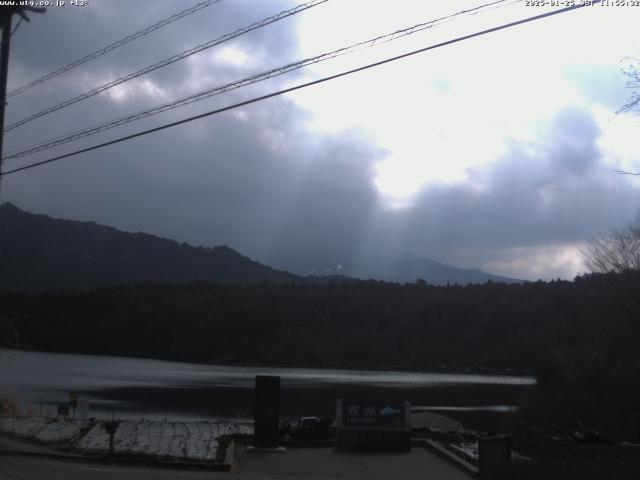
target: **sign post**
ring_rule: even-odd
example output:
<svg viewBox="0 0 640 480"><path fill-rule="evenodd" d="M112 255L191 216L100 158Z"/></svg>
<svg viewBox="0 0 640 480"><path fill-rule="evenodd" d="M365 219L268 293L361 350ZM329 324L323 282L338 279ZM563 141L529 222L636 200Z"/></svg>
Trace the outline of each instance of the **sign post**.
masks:
<svg viewBox="0 0 640 480"><path fill-rule="evenodd" d="M109 434L109 456L113 455L114 449L114 435L119 425L119 421L108 421L104 423L105 432Z"/></svg>
<svg viewBox="0 0 640 480"><path fill-rule="evenodd" d="M76 411L78 404L78 394L74 392L70 392L69 397L69 407L73 409L73 418L75 421L76 415Z"/></svg>
<svg viewBox="0 0 640 480"><path fill-rule="evenodd" d="M336 447L338 451L344 451L361 449L368 450L383 450L410 451L411 428L410 405L408 401L392 401L388 402L376 401L359 401L338 399L336 403Z"/></svg>

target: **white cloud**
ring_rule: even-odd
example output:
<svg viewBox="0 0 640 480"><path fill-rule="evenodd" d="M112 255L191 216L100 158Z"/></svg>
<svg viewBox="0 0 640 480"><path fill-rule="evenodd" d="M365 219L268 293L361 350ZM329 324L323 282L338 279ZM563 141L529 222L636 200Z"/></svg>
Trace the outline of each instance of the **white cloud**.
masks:
<svg viewBox="0 0 640 480"><path fill-rule="evenodd" d="M486 253L485 259L480 266L484 270L508 277L534 280L538 279L551 280L558 278L567 279L572 279L576 276L585 273L586 269L584 264L584 260L580 244L566 244L508 248Z"/></svg>
<svg viewBox="0 0 640 480"><path fill-rule="evenodd" d="M229 47L224 48L215 52L215 58L220 61L230 64L237 67L241 67L245 65L248 59L248 55L242 50L237 48Z"/></svg>

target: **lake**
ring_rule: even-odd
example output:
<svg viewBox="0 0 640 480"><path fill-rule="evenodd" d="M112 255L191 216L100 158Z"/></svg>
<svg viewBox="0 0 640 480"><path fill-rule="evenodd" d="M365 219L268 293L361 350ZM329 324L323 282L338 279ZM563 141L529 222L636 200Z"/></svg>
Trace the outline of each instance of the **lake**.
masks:
<svg viewBox="0 0 640 480"><path fill-rule="evenodd" d="M283 416L333 414L336 398L399 400L408 400L417 408L443 412L462 419L476 418L480 412L488 419L517 410L518 398L536 382L531 377L443 373L343 370L206 365L133 358L17 351L0 349L0 397L9 397L18 405L22 413L50 415L57 405L69 401L69 392L77 392L80 398L90 401L90 415L100 418L113 414L121 418L217 419L222 418L248 419L252 418L254 375L277 375L281 377L281 410Z"/></svg>

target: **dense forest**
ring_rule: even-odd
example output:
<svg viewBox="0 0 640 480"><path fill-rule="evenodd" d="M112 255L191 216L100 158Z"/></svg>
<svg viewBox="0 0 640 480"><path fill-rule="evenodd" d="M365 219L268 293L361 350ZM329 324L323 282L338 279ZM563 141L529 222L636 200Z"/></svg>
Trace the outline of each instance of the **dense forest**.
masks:
<svg viewBox="0 0 640 480"><path fill-rule="evenodd" d="M204 282L181 285L140 284L129 287L107 287L91 290L30 293L5 291L0 294L0 318L19 332L20 342L38 350L147 357L196 362L351 368L535 372L542 394L535 402L548 403L545 413L564 406L587 424L614 423L636 431L640 430L640 363L637 358L640 333L640 272L631 272L592 275L565 281L438 287L419 281L414 284L396 284L372 281L333 282L327 285L294 284L226 285ZM557 414L554 420L573 421L567 414Z"/></svg>
<svg viewBox="0 0 640 480"><path fill-rule="evenodd" d="M327 285L294 284L229 285L201 282L184 285L139 284L131 287L106 287L85 291L68 290L33 293L0 291L0 315L10 320L29 343L39 350L124 355L187 361L368 368L460 368L533 370L545 354L581 349L596 355L626 357L625 345L635 349L640 333L640 272L622 274L592 275L571 281L537 282L511 285L492 283L477 285L439 287L420 282L405 285L371 281L334 282Z"/></svg>

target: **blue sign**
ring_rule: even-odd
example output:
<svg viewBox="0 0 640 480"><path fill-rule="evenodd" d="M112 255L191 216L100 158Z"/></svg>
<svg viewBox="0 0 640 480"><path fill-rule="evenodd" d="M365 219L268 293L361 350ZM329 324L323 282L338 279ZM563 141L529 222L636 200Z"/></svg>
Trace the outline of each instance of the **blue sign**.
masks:
<svg viewBox="0 0 640 480"><path fill-rule="evenodd" d="M405 406L404 402L357 401L343 400L342 406L343 426L366 427L380 427L401 428L405 428Z"/></svg>

